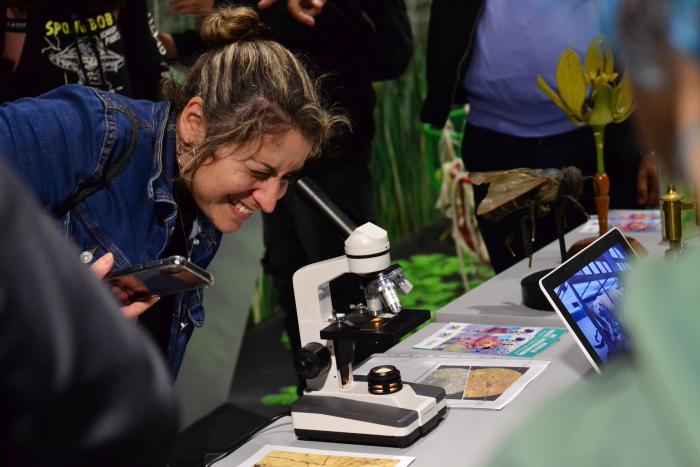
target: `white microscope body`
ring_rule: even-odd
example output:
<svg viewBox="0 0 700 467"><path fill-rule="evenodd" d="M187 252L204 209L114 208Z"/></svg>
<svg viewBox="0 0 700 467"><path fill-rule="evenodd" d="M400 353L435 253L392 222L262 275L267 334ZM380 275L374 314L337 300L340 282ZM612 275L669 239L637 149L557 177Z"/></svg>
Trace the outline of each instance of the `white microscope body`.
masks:
<svg viewBox="0 0 700 467"><path fill-rule="evenodd" d="M385 318L393 316L401 310L395 287L407 292L411 287L398 267L390 265L389 244L386 231L369 222L355 229L345 242L345 255L305 266L294 273L293 280L301 341L303 349L297 362L297 371L307 377L307 388L302 397L292 407L293 424L297 435L303 439L354 442L404 447L435 426L446 411L445 391L439 388L399 382L399 389L385 393L370 392L367 382L354 381L352 373L352 360L340 356L337 339L322 339L324 328L337 321L332 308L329 281L347 272L377 279L374 291L379 293L367 297L367 309Z"/></svg>

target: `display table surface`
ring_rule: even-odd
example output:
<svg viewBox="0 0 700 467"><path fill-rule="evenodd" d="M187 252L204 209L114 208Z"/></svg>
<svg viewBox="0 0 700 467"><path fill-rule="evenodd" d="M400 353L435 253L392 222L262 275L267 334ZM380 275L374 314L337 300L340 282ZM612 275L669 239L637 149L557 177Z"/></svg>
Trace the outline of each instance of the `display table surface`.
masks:
<svg viewBox="0 0 700 467"><path fill-rule="evenodd" d="M541 311L528 308L522 305L520 280L528 275L540 270L558 266L561 262L558 243L554 242L533 254L532 268L528 268L528 259L521 261L448 304L436 312L436 322L462 322L532 326L562 326L559 317L551 311ZM658 231L651 233L643 233L625 234L634 238L644 246L652 256L662 256L669 243L661 241L661 235ZM577 228L565 236L567 249L576 241L592 235L579 233Z"/></svg>
<svg viewBox="0 0 700 467"><path fill-rule="evenodd" d="M300 441L294 435L291 417L284 417L263 430L255 437L236 451L214 465L218 467L236 467L266 444L352 452L411 456L416 458L411 467L454 466L483 466L515 426L523 422L526 415L575 384L585 384L596 376L582 352L567 333L560 341L536 357L551 360L549 367L519 394L513 401L500 411L480 409L448 409L447 415L435 430L405 449L336 443ZM554 243L534 254L532 270L528 269L527 260L522 261L447 305L437 312L438 321L449 321L538 326L561 326L561 322L553 312L535 311L521 305L520 292L520 279L536 270L554 267L560 263L558 244ZM430 354L431 351L412 349L413 346L439 329L444 323L433 323L391 349L387 354L417 353ZM633 234L653 255L661 255L666 247L660 240L660 233ZM578 239L590 236L577 233L578 229L567 235L567 247Z"/></svg>

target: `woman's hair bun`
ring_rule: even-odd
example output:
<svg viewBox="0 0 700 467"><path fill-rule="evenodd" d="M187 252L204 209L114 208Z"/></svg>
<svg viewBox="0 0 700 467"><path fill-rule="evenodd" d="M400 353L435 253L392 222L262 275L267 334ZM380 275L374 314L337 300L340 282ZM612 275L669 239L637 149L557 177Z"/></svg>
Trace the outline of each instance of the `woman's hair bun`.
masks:
<svg viewBox="0 0 700 467"><path fill-rule="evenodd" d="M226 45L236 41L258 39L265 31L265 27L261 22L259 17L256 11L247 7L237 7L233 8L224 8L216 11L206 17L201 26L201 37L208 46L213 47L217 47Z"/></svg>

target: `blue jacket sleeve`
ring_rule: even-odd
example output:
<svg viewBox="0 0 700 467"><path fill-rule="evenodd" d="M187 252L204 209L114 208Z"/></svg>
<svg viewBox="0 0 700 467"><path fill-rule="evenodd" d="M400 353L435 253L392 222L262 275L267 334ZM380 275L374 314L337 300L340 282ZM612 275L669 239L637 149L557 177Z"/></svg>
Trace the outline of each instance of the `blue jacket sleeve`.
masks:
<svg viewBox="0 0 700 467"><path fill-rule="evenodd" d="M110 125L109 115L102 100L93 89L76 85L70 85L58 88L39 97L20 99L0 107L0 155L23 180L35 195L43 207L51 210L67 198L78 185L98 169L101 160L109 157L117 130L116 125Z"/></svg>

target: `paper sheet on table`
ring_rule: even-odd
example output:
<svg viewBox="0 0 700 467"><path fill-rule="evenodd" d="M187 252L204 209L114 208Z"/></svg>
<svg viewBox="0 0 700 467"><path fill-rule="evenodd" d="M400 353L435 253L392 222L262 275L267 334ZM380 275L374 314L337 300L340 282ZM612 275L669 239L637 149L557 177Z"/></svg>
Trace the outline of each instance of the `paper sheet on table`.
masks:
<svg viewBox="0 0 700 467"><path fill-rule="evenodd" d="M266 445L245 461L238 465L247 467L260 466L260 467L269 466L281 467L288 466L293 467L334 465L348 467L362 466L383 467L407 467L416 459L412 457L338 451L311 449L272 445Z"/></svg>
<svg viewBox="0 0 700 467"><path fill-rule="evenodd" d="M412 347L417 349L432 350L451 352L472 353L495 356L509 356L530 358L535 356L557 342L567 331L563 328L556 328L525 326L503 326L488 324L460 323L450 322L427 338Z"/></svg>
<svg viewBox="0 0 700 467"><path fill-rule="evenodd" d="M549 365L550 361L545 360L525 359L475 358L461 355L391 354L373 355L353 372L356 381L366 380L366 376L373 367L381 365L393 365L400 371L402 381L412 382L442 387L447 392L447 406L454 408L474 408L500 410L510 402Z"/></svg>
<svg viewBox="0 0 700 467"><path fill-rule="evenodd" d="M624 233L645 232L661 232L661 213L657 210L618 210L609 212L608 219L608 227L616 227ZM593 234L598 234L599 231L597 215L593 215L579 230L580 233Z"/></svg>

